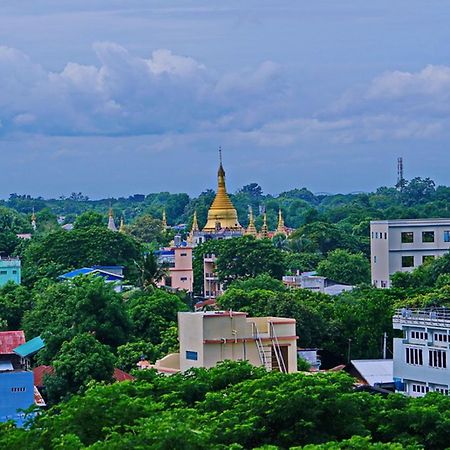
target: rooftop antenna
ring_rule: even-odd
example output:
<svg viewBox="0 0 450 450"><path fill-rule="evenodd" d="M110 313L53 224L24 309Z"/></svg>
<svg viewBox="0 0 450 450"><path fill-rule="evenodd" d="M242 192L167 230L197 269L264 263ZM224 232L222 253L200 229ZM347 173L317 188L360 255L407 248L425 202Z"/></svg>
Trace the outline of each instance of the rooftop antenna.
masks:
<svg viewBox="0 0 450 450"><path fill-rule="evenodd" d="M397 189L401 191L403 189L404 183L404 174L403 163L403 159L402 157L398 157L397 162L397 186L396 184Z"/></svg>

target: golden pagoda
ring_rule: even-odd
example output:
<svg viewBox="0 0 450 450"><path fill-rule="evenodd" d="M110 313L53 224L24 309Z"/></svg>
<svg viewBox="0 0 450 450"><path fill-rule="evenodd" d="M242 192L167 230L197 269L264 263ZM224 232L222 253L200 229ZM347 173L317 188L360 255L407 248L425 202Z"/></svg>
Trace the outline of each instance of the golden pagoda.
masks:
<svg viewBox="0 0 450 450"><path fill-rule="evenodd" d="M263 223L259 236L261 239L268 238L268 229L267 220L267 216L266 212L264 212L263 217Z"/></svg>
<svg viewBox="0 0 450 450"><path fill-rule="evenodd" d="M249 224L247 228L245 233L246 235L250 235L256 237L258 233L254 223L253 211L251 207L249 207Z"/></svg>
<svg viewBox="0 0 450 450"><path fill-rule="evenodd" d="M237 212L232 203L226 190L225 179L225 172L222 165L221 150L219 149L220 162L218 172L218 189L214 200L208 212L207 222L203 230L205 232L209 232L213 233L218 231L221 229L225 229L233 231L242 231L242 228L238 220Z"/></svg>
<svg viewBox="0 0 450 450"><path fill-rule="evenodd" d="M286 234L286 230L283 217L282 214L281 207L279 210L278 219L278 223L276 231L276 233L281 234Z"/></svg>
<svg viewBox="0 0 450 450"><path fill-rule="evenodd" d="M120 222L119 231L120 233L124 233L126 232L126 228L124 220L124 216L122 216Z"/></svg>

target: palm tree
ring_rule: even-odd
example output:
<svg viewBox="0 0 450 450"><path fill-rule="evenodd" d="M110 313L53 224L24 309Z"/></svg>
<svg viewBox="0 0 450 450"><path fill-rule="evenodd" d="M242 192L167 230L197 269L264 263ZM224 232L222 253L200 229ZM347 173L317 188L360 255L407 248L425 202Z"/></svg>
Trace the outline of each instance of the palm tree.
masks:
<svg viewBox="0 0 450 450"><path fill-rule="evenodd" d="M159 281L167 275L167 267L164 265L159 263L153 252L150 252L145 254L140 262L134 261L140 273L139 279L141 288L146 291L150 290L156 287L158 281Z"/></svg>

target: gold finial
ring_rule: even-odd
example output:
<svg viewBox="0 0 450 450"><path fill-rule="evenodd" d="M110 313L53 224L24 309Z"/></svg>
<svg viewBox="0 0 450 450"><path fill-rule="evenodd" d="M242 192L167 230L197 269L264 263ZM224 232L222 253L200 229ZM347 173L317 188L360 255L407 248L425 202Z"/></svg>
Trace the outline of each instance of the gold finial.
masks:
<svg viewBox="0 0 450 450"><path fill-rule="evenodd" d="M253 211L251 206L249 206L249 223L248 227L246 231L246 234L254 236L257 236L257 231L254 222Z"/></svg>
<svg viewBox="0 0 450 450"><path fill-rule="evenodd" d="M267 215L266 211L264 211L263 218L263 224L260 233L260 237L263 238L268 238L268 230L267 219Z"/></svg>
<svg viewBox="0 0 450 450"><path fill-rule="evenodd" d="M164 229L167 229L168 225L167 226L167 221L166 212L165 207L162 212L162 225Z"/></svg>
<svg viewBox="0 0 450 450"><path fill-rule="evenodd" d="M126 232L126 228L124 218L123 214L120 221L119 232L124 233Z"/></svg>
<svg viewBox="0 0 450 450"><path fill-rule="evenodd" d="M194 212L192 225L191 229L191 233L196 232L200 231L199 230L197 215L197 211L195 210Z"/></svg>
<svg viewBox="0 0 450 450"><path fill-rule="evenodd" d="M286 228L285 230L284 220L282 214L281 208L279 209L278 218L278 223L277 227L276 232L282 234L286 234Z"/></svg>

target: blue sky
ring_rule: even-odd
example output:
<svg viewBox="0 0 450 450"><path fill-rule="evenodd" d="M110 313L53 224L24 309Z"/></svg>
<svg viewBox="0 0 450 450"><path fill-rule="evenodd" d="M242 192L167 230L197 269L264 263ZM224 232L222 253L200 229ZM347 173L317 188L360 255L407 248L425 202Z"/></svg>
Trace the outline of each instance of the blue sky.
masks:
<svg viewBox="0 0 450 450"><path fill-rule="evenodd" d="M366 190L395 183L396 158L403 155L407 177L429 176L441 184L450 184L450 176L446 164L450 134L450 3L439 1L293 1L229 0L221 2L201 1L82 0L74 1L47 0L19 1L0 4L0 198L15 192L53 197L79 190L94 198L163 191L197 193L214 186L218 145L222 146L230 191L250 182L260 182L265 192L275 193L304 186L315 192L346 192Z"/></svg>

